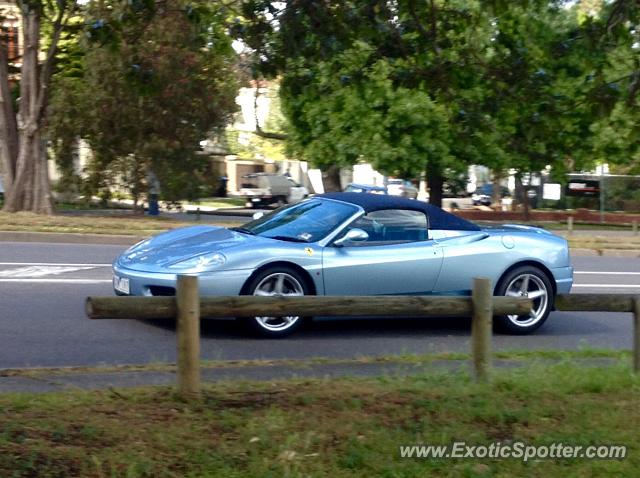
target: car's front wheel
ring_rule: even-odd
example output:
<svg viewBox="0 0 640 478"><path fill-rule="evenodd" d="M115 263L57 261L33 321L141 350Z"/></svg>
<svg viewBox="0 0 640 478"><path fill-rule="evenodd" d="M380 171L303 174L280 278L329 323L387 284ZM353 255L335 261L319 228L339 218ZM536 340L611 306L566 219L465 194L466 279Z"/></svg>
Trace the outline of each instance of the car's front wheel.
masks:
<svg viewBox="0 0 640 478"><path fill-rule="evenodd" d="M496 290L497 295L516 297L529 297L533 303L532 311L527 315L509 315L494 317L496 329L503 332L519 335L529 334L539 328L547 319L554 303L554 294L552 286L546 274L536 267L530 266L521 266L507 273L500 281Z"/></svg>
<svg viewBox="0 0 640 478"><path fill-rule="evenodd" d="M294 269L287 267L274 267L265 270L253 277L244 290L245 295L268 296L302 296L310 294L310 290L304 278ZM268 316L257 316L242 319L251 332L260 336L271 338L279 338L291 334L301 326L304 318L299 316L272 317Z"/></svg>

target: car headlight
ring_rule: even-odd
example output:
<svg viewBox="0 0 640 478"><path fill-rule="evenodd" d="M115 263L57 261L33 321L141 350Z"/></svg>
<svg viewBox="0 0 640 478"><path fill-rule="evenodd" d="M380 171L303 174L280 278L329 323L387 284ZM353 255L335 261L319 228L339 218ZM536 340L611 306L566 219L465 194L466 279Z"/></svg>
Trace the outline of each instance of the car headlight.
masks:
<svg viewBox="0 0 640 478"><path fill-rule="evenodd" d="M199 272L208 271L220 266L226 262L226 257L219 253L206 253L204 254L198 255L187 259L175 262L168 266L169 269L178 269L189 270L195 272Z"/></svg>

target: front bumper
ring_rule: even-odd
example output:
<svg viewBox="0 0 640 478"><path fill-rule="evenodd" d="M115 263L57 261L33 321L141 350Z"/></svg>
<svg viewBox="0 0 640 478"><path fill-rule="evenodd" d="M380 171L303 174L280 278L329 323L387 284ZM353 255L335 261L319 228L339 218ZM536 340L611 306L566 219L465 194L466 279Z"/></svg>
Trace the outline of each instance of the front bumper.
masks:
<svg viewBox="0 0 640 478"><path fill-rule="evenodd" d="M117 266L113 266L113 272L115 276L129 280L129 295L136 296L171 295L171 290L175 291L177 275L168 273L157 273L138 271ZM202 296L208 296L239 295L243 286L252 273L252 269L246 270L236 270L207 272L198 274L199 281L199 291ZM123 295L122 293L113 289L117 295Z"/></svg>

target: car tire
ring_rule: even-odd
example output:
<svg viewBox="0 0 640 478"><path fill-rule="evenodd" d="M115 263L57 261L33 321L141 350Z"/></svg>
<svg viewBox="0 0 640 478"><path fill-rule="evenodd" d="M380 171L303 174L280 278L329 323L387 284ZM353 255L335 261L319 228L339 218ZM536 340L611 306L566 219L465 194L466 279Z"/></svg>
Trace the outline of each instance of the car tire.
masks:
<svg viewBox="0 0 640 478"><path fill-rule="evenodd" d="M538 268L533 266L521 266L510 271L503 276L496 287L496 295L519 297L530 297L533 301L533 311L527 315L519 315L496 316L494 322L497 331L514 335L525 335L531 333L541 327L548 317L554 302L554 294L552 285L546 274Z"/></svg>
<svg viewBox="0 0 640 478"><path fill-rule="evenodd" d="M283 296L288 295L297 296L310 295L311 291L304 277L298 272L292 268L284 266L268 268L251 278L243 290L243 295ZM281 338L290 335L301 327L306 318L298 316L282 317L245 317L240 319L251 334L267 338Z"/></svg>

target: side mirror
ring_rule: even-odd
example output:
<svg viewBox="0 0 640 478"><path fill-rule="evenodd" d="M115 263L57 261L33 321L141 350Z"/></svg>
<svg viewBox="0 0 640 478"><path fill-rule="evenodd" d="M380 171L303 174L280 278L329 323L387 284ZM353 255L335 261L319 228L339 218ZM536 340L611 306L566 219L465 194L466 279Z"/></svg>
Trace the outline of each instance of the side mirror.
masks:
<svg viewBox="0 0 640 478"><path fill-rule="evenodd" d="M257 212L252 215L252 218L255 220L262 218L264 215L264 213L262 212Z"/></svg>
<svg viewBox="0 0 640 478"><path fill-rule="evenodd" d="M367 232L359 228L353 228L348 231L344 236L334 241L333 245L337 247L343 247L346 243L355 242L360 242L368 240L369 236Z"/></svg>

